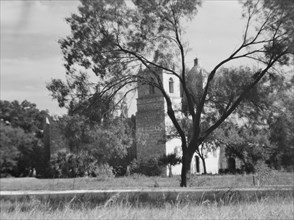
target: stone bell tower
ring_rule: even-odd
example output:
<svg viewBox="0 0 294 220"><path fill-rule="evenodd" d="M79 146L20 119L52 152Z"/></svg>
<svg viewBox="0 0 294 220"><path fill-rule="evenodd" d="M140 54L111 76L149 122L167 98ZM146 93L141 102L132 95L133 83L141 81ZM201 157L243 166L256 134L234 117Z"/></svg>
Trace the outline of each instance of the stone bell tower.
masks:
<svg viewBox="0 0 294 220"><path fill-rule="evenodd" d="M137 111L136 118L136 130L137 152L137 160L143 159L158 158L164 154L167 155L175 152L179 157L182 154L180 138L169 135L175 130L172 122L167 114L167 104L160 90L146 83L138 85ZM185 106L187 101L185 96L180 93L180 82L177 76L165 72L161 70L157 71L157 77L151 74L146 70L144 70L139 73L144 78L150 77L159 78L163 85L164 89L171 99L176 116L176 118L181 118L186 111ZM207 152L206 159L206 168L208 173L218 173L219 169L228 169L240 166L238 162L234 162L231 158L228 162L223 149L217 148L215 151ZM186 78L189 83L188 88L192 90L191 94L196 101L200 101L201 95L203 92L203 83L206 79L207 74L198 64L198 59L195 58L193 68L187 73ZM203 171L203 167L201 162L195 153L191 162L191 173L201 174ZM172 173L178 176L181 172L181 164L172 167ZM167 170L167 174L170 172Z"/></svg>
<svg viewBox="0 0 294 220"><path fill-rule="evenodd" d="M167 111L166 102L160 90L152 85L146 84L139 84L138 87L137 112L136 117L136 129L137 151L137 159L140 160L140 159L157 158L165 154L172 153L168 148L168 141L166 137L168 134L168 130L172 127L172 123L167 115ZM175 76L171 74L166 73L161 70L158 70L158 76L162 83L165 90L172 100L173 105L174 109L178 109L181 105L180 86L179 79ZM147 72L143 70L142 73L148 75L152 75Z"/></svg>

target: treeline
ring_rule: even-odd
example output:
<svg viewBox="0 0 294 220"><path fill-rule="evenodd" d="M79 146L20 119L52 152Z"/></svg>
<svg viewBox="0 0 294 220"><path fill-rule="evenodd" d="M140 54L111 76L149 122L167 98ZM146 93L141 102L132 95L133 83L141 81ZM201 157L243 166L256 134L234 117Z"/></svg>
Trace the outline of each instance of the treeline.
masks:
<svg viewBox="0 0 294 220"><path fill-rule="evenodd" d="M66 83L54 79L47 87L51 91L53 98L57 99L60 107L65 107L68 111L67 115L55 118L54 122L64 142L63 151L58 153L51 153L50 159L45 155L48 151L44 142L44 127L45 119L50 116L48 112L37 109L36 105L27 101L19 102L0 101L1 137L0 142L0 162L1 176L32 176L56 178L108 175L124 175L132 173L140 173L146 175L159 175L163 172L166 164L171 171L171 166L181 162L181 158L163 158L145 161L135 161L136 153L136 117L127 118L127 109L125 101L114 103L113 98L99 96L98 93L92 94L86 83L77 78ZM261 161L274 169L280 169L293 170L294 164L294 78L287 80L274 74L265 78L246 98L234 112L233 117L229 118L204 141L201 150L196 151L205 164L206 152L212 151L219 146L226 149L226 156L240 159L243 165L243 172L255 172L255 166ZM209 126L216 118L216 113L210 109L223 110L222 101L212 99L219 96L229 96L234 90L238 83L242 84L242 77L245 73L241 70L237 71L224 68L222 75L215 80L216 89L211 91L212 105L205 113L201 126ZM186 128L188 135L192 132L191 127L192 120L187 116L181 119L182 126ZM76 88L79 92L77 96Z"/></svg>
<svg viewBox="0 0 294 220"><path fill-rule="evenodd" d="M7 176L21 177L34 176L42 178L71 178L88 176L93 177L103 176L103 177L127 175L137 173L150 176L160 175L164 173L166 165L174 165L180 162L180 158L162 156L162 158L139 161L134 160L136 156L135 135L135 116L128 118L120 115L104 118L98 117L94 120L86 115L75 113L71 113L61 117L57 117L53 120L48 120L50 117L47 111L42 111L37 109L36 105L27 101L20 102L14 101L10 102L0 100L0 107L1 128L0 157L1 177L9 177ZM46 155L47 152L45 140L45 126L52 126L52 124L45 124L51 121L55 123L54 128L57 129L64 140L60 149L55 152L51 152L49 160Z"/></svg>
<svg viewBox="0 0 294 220"><path fill-rule="evenodd" d="M44 141L46 117L50 117L48 112L37 110L36 105L26 101L20 103L17 101L10 102L0 100L0 106L1 129L0 158L1 176L30 176L34 175L40 177L62 177L83 176L85 175L94 176L101 172L96 169L102 170L108 166L112 166L113 172L118 175L123 175L126 171L126 167L135 156L135 118L115 117L106 119L102 122L101 118L94 120L81 114L70 114L60 117L56 117L54 121L56 128L64 140L62 148L66 152L52 153L49 162L46 154L48 150ZM55 138L53 135L49 138Z"/></svg>

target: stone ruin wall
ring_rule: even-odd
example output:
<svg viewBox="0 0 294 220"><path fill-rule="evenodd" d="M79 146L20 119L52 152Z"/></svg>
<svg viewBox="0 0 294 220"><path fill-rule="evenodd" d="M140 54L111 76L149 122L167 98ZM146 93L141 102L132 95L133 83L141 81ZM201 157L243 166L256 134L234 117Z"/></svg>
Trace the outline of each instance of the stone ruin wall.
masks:
<svg viewBox="0 0 294 220"><path fill-rule="evenodd" d="M44 144L46 151L47 157L51 158L52 156L58 152L63 151L67 151L68 149L67 144L65 140L57 123L52 117L48 116L44 119L44 123L43 128L44 126L44 134L43 138Z"/></svg>

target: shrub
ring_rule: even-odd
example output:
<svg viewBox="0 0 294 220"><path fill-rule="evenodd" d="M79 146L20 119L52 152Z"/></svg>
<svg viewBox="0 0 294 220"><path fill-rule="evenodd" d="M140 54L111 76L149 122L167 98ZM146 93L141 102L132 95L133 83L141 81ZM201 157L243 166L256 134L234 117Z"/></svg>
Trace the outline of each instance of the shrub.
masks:
<svg viewBox="0 0 294 220"><path fill-rule="evenodd" d="M96 177L98 176L109 177L113 176L112 168L107 164L100 164L93 156L86 153L76 154L71 153L59 152L53 158L50 162L51 168L52 176L56 178L70 178L87 176Z"/></svg>
<svg viewBox="0 0 294 220"><path fill-rule="evenodd" d="M80 161L77 155L71 153L59 152L53 158L50 162L52 170L53 177L62 178L70 178L74 177L83 176L83 173L79 171L80 167Z"/></svg>
<svg viewBox="0 0 294 220"><path fill-rule="evenodd" d="M112 167L107 164L103 164L96 166L96 167L94 171L92 176L99 177L103 179L108 178L113 178L115 176L113 171L113 167Z"/></svg>
<svg viewBox="0 0 294 220"><path fill-rule="evenodd" d="M130 165L130 173L133 174L142 174L148 176L158 176L162 174L163 172L163 165L155 158L151 158L147 160L142 160L136 161L138 160L133 160Z"/></svg>
<svg viewBox="0 0 294 220"><path fill-rule="evenodd" d="M135 146L131 146L133 147L128 148L128 154L122 158L114 157L107 161L109 165L113 168L113 173L114 171L115 176L121 176L128 175L129 173L128 167L129 167L131 163L134 159L134 155L131 152L131 150L133 150Z"/></svg>
<svg viewBox="0 0 294 220"><path fill-rule="evenodd" d="M176 153L171 153L173 154L164 155L160 157L158 161L159 161L159 163L163 165L168 166L169 173L169 177L171 177L173 175L172 172L172 166L174 166L180 163L181 163L181 157L178 157Z"/></svg>
<svg viewBox="0 0 294 220"><path fill-rule="evenodd" d="M272 169L263 161L258 161L255 166L255 172L257 175L258 185L267 185L269 184L271 179L274 177L274 173Z"/></svg>

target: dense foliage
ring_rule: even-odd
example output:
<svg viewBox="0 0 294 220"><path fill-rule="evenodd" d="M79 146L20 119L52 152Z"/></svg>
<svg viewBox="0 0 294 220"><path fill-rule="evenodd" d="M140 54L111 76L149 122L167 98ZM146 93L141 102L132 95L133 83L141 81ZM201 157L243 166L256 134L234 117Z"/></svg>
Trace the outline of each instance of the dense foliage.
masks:
<svg viewBox="0 0 294 220"><path fill-rule="evenodd" d="M0 158L1 176L5 176L9 175L16 176L24 176L33 175L34 169L39 173L43 172L45 168L43 162L44 149L42 140L43 136L43 126L44 118L47 114L47 112L38 110L35 104L25 101L20 103L17 101L10 102L0 100L0 108L1 128L0 136L1 134L0 145Z"/></svg>
<svg viewBox="0 0 294 220"><path fill-rule="evenodd" d="M56 118L47 126L51 126L63 137L65 146L61 148L68 152L60 153L51 152L51 161L46 156L47 151L44 146L45 118L49 117L46 111L41 111L37 109L35 104L25 101L20 104L16 101L11 102L5 101L0 101L0 108L1 125L0 158L1 176L27 176L34 175L40 177L63 177L96 176L104 170L110 170L117 175L124 175L129 164L133 160L135 152L134 153L135 117L129 118L119 117L103 121L99 120L94 120L86 111L82 111ZM54 133L50 132L50 139L55 138ZM48 147L53 147L47 142ZM75 105L79 106L79 102Z"/></svg>
<svg viewBox="0 0 294 220"><path fill-rule="evenodd" d="M275 72L271 72L268 76L264 77L260 84L254 88L236 110L234 114L213 133L214 140L221 146L226 147L226 152L227 156L237 157L242 161L246 172L252 172L258 161L264 161L273 168L280 168L291 169L294 164L292 157L294 148L293 143L294 129L293 116L293 100L294 78L280 76ZM216 79L215 83L222 85L223 90L216 90L213 94L229 95L233 92L237 81L241 83L244 71L240 71L224 70L224 75L232 74L234 77L223 77L222 75ZM222 109L221 103L216 103Z"/></svg>
<svg viewBox="0 0 294 220"><path fill-rule="evenodd" d="M163 164L156 158L146 158L148 159L143 159L138 161L134 159L130 165L130 174L139 174L149 176L158 176L163 174L164 176L164 169L165 171Z"/></svg>
<svg viewBox="0 0 294 220"><path fill-rule="evenodd" d="M41 129L42 131L43 127L44 118L48 113L49 112L37 109L36 104L30 102L26 100L20 103L16 100L11 102L7 101L0 100L0 119L7 124L9 124L13 127L17 127L21 128L27 133L34 133L38 135L40 135L40 131Z"/></svg>
<svg viewBox="0 0 294 220"><path fill-rule="evenodd" d="M52 157L50 164L51 166L51 177L56 178L72 178L88 176L89 177L112 177L114 176L112 167L108 165L103 163L99 163L99 161L92 155L86 153L76 154L70 153L60 152Z"/></svg>

